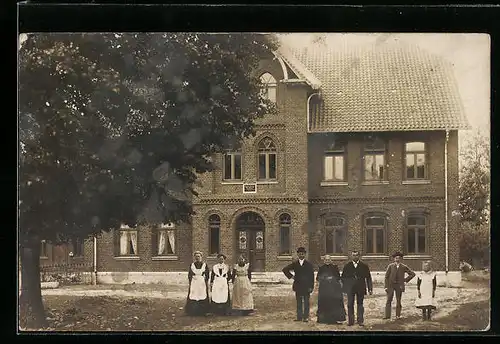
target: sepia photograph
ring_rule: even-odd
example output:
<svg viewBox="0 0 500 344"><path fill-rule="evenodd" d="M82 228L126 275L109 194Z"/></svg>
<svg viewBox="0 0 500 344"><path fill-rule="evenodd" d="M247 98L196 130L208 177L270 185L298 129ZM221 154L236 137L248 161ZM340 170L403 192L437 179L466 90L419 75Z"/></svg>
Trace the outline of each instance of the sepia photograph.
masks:
<svg viewBox="0 0 500 344"><path fill-rule="evenodd" d="M140 33L34 33L20 33L18 44L18 331L80 332L147 331L158 332L247 331L361 332L407 331L478 332L490 329L490 35L476 33L282 33L258 32L236 33L176 32Z"/></svg>

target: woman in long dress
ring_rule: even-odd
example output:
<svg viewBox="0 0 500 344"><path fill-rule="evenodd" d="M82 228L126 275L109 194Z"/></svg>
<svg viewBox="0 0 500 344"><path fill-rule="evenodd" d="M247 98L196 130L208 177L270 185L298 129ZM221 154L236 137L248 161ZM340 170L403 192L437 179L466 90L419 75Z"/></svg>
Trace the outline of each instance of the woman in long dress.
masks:
<svg viewBox="0 0 500 344"><path fill-rule="evenodd" d="M346 320L346 314L344 304L341 278L337 265L333 264L329 255L326 255L324 259L325 264L320 267L316 278L319 283L317 319L318 323L333 324L340 323Z"/></svg>
<svg viewBox="0 0 500 344"><path fill-rule="evenodd" d="M188 272L189 286L189 290L185 310L187 315L197 316L206 315L209 310L208 281L210 271L206 262L203 262L203 254L199 251L194 252L194 260L190 267Z"/></svg>
<svg viewBox="0 0 500 344"><path fill-rule="evenodd" d="M214 265L212 269L210 282L212 293L212 300L211 304L213 313L221 315L227 315L229 311L230 307L230 302L229 281L231 278L231 272L227 264L225 264L226 256L222 254L218 254L218 264Z"/></svg>
<svg viewBox="0 0 500 344"><path fill-rule="evenodd" d="M247 315L251 313L254 309L254 304L252 292L251 279L251 272L249 264L246 260L244 256L240 256L238 262L234 267L232 276L233 286L232 309L235 314Z"/></svg>
<svg viewBox="0 0 500 344"><path fill-rule="evenodd" d="M431 320L431 316L432 310L436 309L435 291L437 286L436 272L431 269L431 263L428 261L423 263L423 270L417 277L417 291L418 293L415 302L416 307L422 310L422 318L425 322L425 320Z"/></svg>

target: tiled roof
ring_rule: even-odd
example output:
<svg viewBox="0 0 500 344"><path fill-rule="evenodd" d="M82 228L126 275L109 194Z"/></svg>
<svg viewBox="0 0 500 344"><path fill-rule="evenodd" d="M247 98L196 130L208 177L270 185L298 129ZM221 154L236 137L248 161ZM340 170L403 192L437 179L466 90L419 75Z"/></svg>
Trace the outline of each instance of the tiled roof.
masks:
<svg viewBox="0 0 500 344"><path fill-rule="evenodd" d="M314 132L342 132L393 131L469 129L451 66L448 62L417 47L404 45L400 43L385 43L370 47L369 49L351 48L345 45L337 48L290 49L291 54L321 81L322 111L311 119L310 130Z"/></svg>

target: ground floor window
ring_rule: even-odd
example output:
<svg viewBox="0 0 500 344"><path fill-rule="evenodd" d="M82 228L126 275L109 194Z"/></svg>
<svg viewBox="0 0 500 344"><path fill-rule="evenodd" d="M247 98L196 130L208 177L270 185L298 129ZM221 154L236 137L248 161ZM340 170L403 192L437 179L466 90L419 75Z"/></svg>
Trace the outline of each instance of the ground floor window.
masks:
<svg viewBox="0 0 500 344"><path fill-rule="evenodd" d="M131 228L127 226L123 226L118 230L117 243L118 244L117 251L118 256L133 256L138 255L138 233L137 229Z"/></svg>
<svg viewBox="0 0 500 344"><path fill-rule="evenodd" d="M175 228L173 224L163 224L158 227L156 234L156 238L157 242L156 251L156 256L176 255L176 235Z"/></svg>
<svg viewBox="0 0 500 344"><path fill-rule="evenodd" d="M73 257L83 257L84 255L84 240L79 238L75 238L72 242L73 250Z"/></svg>
<svg viewBox="0 0 500 344"><path fill-rule="evenodd" d="M220 251L220 218L218 215L214 214L209 217L208 225L209 233L209 255L216 255L221 252Z"/></svg>
<svg viewBox="0 0 500 344"><path fill-rule="evenodd" d="M340 255L346 254L346 244L347 230L345 217L341 215L327 215L323 218L325 245L325 254L329 254Z"/></svg>
<svg viewBox="0 0 500 344"><path fill-rule="evenodd" d="M406 233L406 245L408 254L424 254L428 252L427 233L427 220L425 215L421 214L411 214L407 217L406 226L407 224Z"/></svg>
<svg viewBox="0 0 500 344"><path fill-rule="evenodd" d="M40 253L40 257L43 258L47 258L48 256L47 242L44 240L41 241Z"/></svg>
<svg viewBox="0 0 500 344"><path fill-rule="evenodd" d="M282 214L280 217L280 230L279 235L280 239L279 246L279 255L291 255L291 216L288 214Z"/></svg>
<svg viewBox="0 0 500 344"><path fill-rule="evenodd" d="M365 245L365 253L370 254L385 254L386 240L386 235L387 223L386 216L382 214L368 214L364 219Z"/></svg>

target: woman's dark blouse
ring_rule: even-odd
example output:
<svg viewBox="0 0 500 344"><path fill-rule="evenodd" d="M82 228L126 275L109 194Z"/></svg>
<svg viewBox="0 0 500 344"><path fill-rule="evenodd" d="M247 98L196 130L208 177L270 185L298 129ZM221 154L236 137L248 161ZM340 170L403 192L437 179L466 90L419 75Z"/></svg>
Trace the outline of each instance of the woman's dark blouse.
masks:
<svg viewBox="0 0 500 344"><path fill-rule="evenodd" d="M326 275L328 277L335 277L336 279L340 279L340 273L338 268L337 265L330 264L327 264L323 265L319 268L318 273L316 279L319 282L320 278Z"/></svg>

